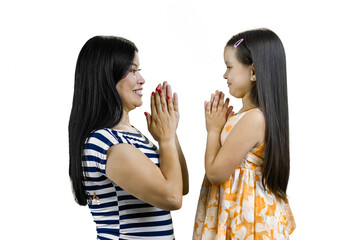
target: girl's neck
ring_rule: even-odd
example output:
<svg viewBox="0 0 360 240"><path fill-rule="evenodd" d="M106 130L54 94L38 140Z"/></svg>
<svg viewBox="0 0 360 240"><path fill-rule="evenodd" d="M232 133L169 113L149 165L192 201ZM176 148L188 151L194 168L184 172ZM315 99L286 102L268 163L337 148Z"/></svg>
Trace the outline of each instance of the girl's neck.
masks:
<svg viewBox="0 0 360 240"><path fill-rule="evenodd" d="M258 105L254 103L254 101L249 97L251 96L248 95L244 96L244 98L242 98L242 101L243 105L240 111L238 112L241 113L247 111L251 109L259 107L258 106Z"/></svg>

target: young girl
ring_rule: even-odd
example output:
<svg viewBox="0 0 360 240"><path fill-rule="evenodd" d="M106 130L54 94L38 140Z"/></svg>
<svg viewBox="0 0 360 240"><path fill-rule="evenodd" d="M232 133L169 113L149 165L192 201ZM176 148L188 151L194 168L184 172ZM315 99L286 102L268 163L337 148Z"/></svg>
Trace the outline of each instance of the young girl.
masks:
<svg viewBox="0 0 360 240"><path fill-rule="evenodd" d="M289 138L287 92L285 52L281 41L275 33L266 29L260 29L240 33L231 38L226 45L224 52L224 59L227 69L224 75L231 95L242 100L243 105L240 111L234 115L229 104L229 99L224 100L224 93L216 91L211 97L210 101L205 103L206 128L208 133L205 157L205 167L206 173L200 194L193 235L193 239L212 240L238 239L242 240L257 239L288 239L295 228L294 218L288 204L286 192L289 176Z"/></svg>

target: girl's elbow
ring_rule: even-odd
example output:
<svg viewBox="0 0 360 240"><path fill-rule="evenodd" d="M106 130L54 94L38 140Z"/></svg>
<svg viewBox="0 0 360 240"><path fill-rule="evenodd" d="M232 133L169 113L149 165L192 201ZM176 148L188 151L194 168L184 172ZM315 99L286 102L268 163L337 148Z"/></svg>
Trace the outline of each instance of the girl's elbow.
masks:
<svg viewBox="0 0 360 240"><path fill-rule="evenodd" d="M210 172L206 172L206 176L211 184L215 185L219 185L225 182L227 180L224 177L220 176L217 174L211 174Z"/></svg>

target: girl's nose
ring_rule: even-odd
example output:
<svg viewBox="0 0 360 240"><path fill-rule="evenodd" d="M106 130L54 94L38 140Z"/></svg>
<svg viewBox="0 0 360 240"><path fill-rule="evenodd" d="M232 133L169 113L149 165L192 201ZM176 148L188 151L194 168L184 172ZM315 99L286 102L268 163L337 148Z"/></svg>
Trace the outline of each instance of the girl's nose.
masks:
<svg viewBox="0 0 360 240"><path fill-rule="evenodd" d="M225 72L223 76L224 79L227 79L227 72Z"/></svg>

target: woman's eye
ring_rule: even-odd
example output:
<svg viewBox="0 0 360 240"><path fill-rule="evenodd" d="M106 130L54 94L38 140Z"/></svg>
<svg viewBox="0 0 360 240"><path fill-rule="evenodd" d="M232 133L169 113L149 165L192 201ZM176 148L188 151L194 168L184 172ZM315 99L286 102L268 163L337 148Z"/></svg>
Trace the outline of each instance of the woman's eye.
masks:
<svg viewBox="0 0 360 240"><path fill-rule="evenodd" d="M129 71L133 73L135 74L137 72L141 71L141 69L136 69Z"/></svg>

